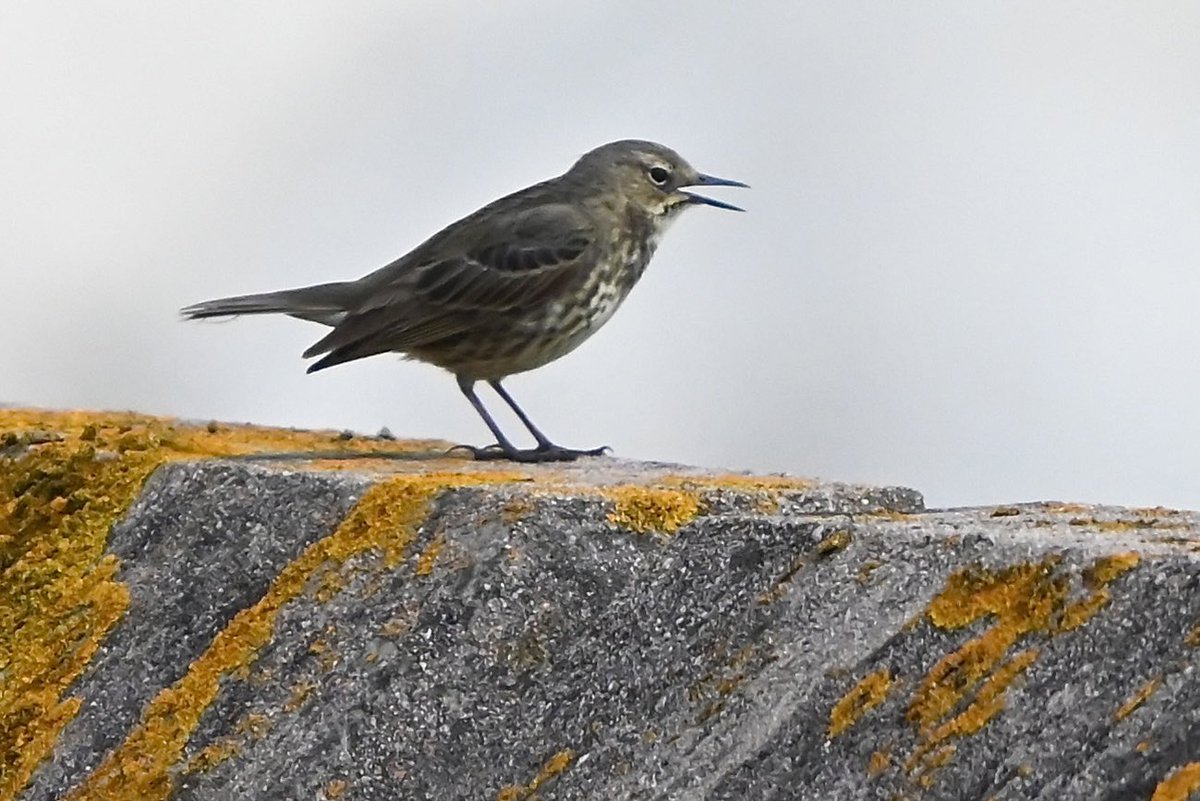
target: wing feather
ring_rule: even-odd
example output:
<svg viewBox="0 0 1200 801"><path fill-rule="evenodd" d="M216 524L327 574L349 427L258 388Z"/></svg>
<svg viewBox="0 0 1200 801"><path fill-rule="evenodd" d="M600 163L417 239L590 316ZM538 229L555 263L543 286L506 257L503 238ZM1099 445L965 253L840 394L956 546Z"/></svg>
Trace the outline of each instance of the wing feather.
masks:
<svg viewBox="0 0 1200 801"><path fill-rule="evenodd" d="M482 321L495 323L495 315L520 315L582 285L594 260L590 255L599 245L594 225L585 213L569 204L549 203L521 209L496 211L486 217L467 218L385 268L363 279L364 291L360 302L323 338L305 352L306 357L329 354L309 369L316 369L387 351L404 351L470 330Z"/></svg>

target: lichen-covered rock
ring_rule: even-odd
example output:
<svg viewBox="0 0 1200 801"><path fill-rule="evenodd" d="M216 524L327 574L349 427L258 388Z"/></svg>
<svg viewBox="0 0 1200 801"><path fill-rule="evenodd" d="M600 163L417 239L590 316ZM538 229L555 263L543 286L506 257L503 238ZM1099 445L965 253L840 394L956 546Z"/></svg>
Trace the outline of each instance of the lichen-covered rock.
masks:
<svg viewBox="0 0 1200 801"><path fill-rule="evenodd" d="M547 467L480 463L444 455L445 445L113 416L9 411L0 417L0 799L689 799L1185 799L1200 786L1200 517L1190 512L1046 504L926 512L917 493L603 459Z"/></svg>

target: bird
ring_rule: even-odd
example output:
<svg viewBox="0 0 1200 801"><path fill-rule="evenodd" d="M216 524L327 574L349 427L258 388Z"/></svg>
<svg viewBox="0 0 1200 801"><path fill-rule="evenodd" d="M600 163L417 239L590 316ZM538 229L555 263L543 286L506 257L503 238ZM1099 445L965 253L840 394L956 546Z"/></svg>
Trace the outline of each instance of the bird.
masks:
<svg viewBox="0 0 1200 801"><path fill-rule="evenodd" d="M359 279L204 301L181 309L184 318L195 319L253 314L281 314L329 326L330 330L302 354L304 358L319 357L308 373L390 351L443 368L455 376L460 389L497 441L486 447L462 446L477 460L505 459L517 462L567 461L606 453L609 448L573 449L557 445L539 430L501 384L506 377L538 368L573 351L609 320L643 274L668 226L688 207L704 205L741 212L742 208L686 190L700 186L749 187L744 183L700 173L675 151L655 142L631 139L607 143L582 155L565 173L502 197L441 230L406 254ZM519 449L505 435L475 392L479 381L491 386L533 436L537 446Z"/></svg>

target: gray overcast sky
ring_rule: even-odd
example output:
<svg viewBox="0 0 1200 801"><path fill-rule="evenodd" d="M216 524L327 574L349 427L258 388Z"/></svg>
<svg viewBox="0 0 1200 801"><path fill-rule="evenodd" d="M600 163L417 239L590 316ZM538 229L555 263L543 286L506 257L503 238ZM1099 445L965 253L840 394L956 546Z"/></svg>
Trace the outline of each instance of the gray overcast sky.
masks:
<svg viewBox="0 0 1200 801"><path fill-rule="evenodd" d="M306 377L299 353L320 335L319 326L283 318L183 324L176 309L199 299L356 277L380 266L487 200L562 171L584 150L619 137L651 138L676 148L702 170L750 182L754 189L723 193L751 213L695 209L673 228L642 282L607 328L566 359L507 384L543 429L567 446L607 445L628 456L915 486L935 505L1057 499L1200 507L1200 269L1200 3L1156 2L510 2L38 3L0 5L0 157L1 401L56 407L128 408L183 416L365 430L484 443L487 433L446 373L385 355Z"/></svg>

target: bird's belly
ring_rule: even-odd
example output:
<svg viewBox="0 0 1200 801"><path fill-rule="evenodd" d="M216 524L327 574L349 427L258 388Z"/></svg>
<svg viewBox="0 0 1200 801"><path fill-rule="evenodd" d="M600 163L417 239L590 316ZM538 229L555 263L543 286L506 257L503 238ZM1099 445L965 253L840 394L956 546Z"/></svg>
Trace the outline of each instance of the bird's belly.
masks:
<svg viewBox="0 0 1200 801"><path fill-rule="evenodd" d="M611 318L628 293L619 287L611 285L594 289L587 303L555 301L537 312L502 321L493 319L492 324L456 338L453 344L445 343L435 349L413 349L409 355L438 365L455 373L482 380L497 379L538 368L573 351Z"/></svg>

